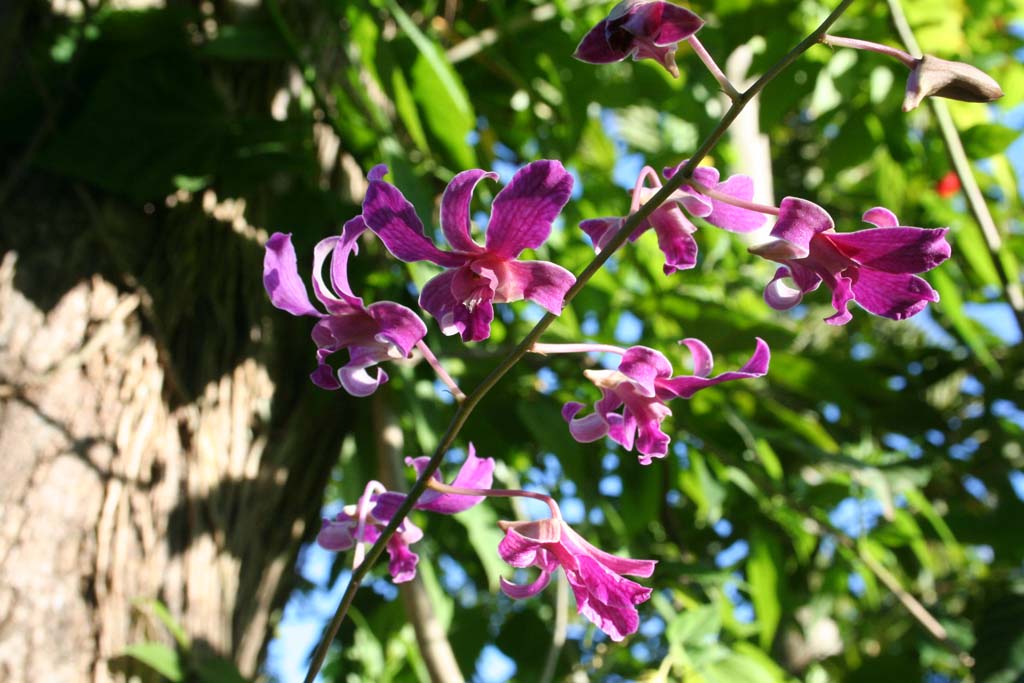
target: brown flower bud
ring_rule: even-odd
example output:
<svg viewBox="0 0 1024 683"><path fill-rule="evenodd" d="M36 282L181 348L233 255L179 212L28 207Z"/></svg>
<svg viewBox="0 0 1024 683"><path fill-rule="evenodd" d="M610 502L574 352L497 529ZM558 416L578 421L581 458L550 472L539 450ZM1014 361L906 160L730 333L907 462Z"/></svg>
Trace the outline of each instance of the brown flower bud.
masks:
<svg viewBox="0 0 1024 683"><path fill-rule="evenodd" d="M944 60L930 55L926 55L916 61L907 82L903 111L908 112L917 107L926 96L936 96L971 102L991 102L1003 96L1003 92L996 81L980 70L966 63Z"/></svg>

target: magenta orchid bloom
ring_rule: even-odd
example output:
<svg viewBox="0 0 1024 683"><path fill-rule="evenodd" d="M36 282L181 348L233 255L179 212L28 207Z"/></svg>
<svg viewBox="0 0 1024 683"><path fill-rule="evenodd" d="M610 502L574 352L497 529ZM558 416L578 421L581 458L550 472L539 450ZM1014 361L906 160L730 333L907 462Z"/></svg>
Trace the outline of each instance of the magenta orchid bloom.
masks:
<svg viewBox="0 0 1024 683"><path fill-rule="evenodd" d="M477 458L474 446L470 442L466 458L455 478L449 485L454 487L468 489L491 489L495 463L492 458ZM428 489L420 497L414 508L449 515L468 510L482 501L484 496L473 496L438 492ZM378 516L391 517L405 498L404 494L392 492L385 492L375 499L376 505L373 512ZM417 476L421 476L431 458L419 457L417 458L406 458L405 463L416 470ZM440 474L435 472L432 479L442 481Z"/></svg>
<svg viewBox="0 0 1024 683"><path fill-rule="evenodd" d="M553 222L570 197L573 178L558 161L542 160L525 165L495 197L483 247L470 237L470 202L475 185L485 177L496 179L498 175L477 169L458 173L447 187L441 201L441 229L453 250L439 250L424 234L424 229L412 206L397 188L381 179L388 170L383 166L374 167L369 176L370 182L363 206L363 215L367 224L381 239L393 255L406 262L426 260L445 267L446 271L427 282L420 295L419 305L439 321L443 332L448 335L459 333L464 341L478 341L488 338L494 313L492 304L529 299L556 315L561 312L565 294L575 281L574 275L562 267L545 261L521 261L517 258L524 249L536 249L545 242L550 233Z"/></svg>
<svg viewBox="0 0 1024 683"><path fill-rule="evenodd" d="M359 544L372 544L378 540L384 528L394 516L405 498L404 494L387 491L379 482L370 482L359 505L348 505L332 520L324 519L317 540L319 546L332 551L346 551ZM390 558L389 571L395 584L414 579L418 555L408 547L423 538L423 532L406 517L389 540L386 548ZM494 459L476 457L474 446L470 443L466 459L452 483L453 486L476 489L489 489L493 481ZM414 508L444 514L455 514L469 509L482 501L484 497L443 493L428 490L419 498ZM407 463L415 468L421 474L430 458L406 458ZM360 505L363 509L363 522L360 527ZM440 482L440 474L433 477Z"/></svg>
<svg viewBox="0 0 1024 683"><path fill-rule="evenodd" d="M729 204L719 199L707 196L687 183L682 186L651 213L646 222L641 224L629 237L632 242L649 229L653 229L657 236L659 246L665 257L664 271L667 276L678 270L690 269L696 265L698 248L693 235L698 228L684 215L683 209L692 216L701 218L713 225L733 232L746 233L756 230L764 225L766 217L763 213ZM718 195L727 196L742 203L751 201L754 193L753 179L743 174L731 176L723 182L719 182L720 172L712 167L702 166L695 169L693 175L694 182L713 191ZM625 222L623 217L584 220L579 226L591 239L598 254ZM631 213L635 211L661 189L662 184L656 172L649 167L644 167L633 191ZM664 169L663 173L666 179L671 178L686 161L677 166ZM646 186L649 180L652 187Z"/></svg>
<svg viewBox="0 0 1024 683"><path fill-rule="evenodd" d="M357 505L349 505L332 520L322 519L322 527L317 537L317 544L328 550L337 552L352 549L357 543L372 544L378 540L384 527L388 524L390 518L380 518L372 513L366 516L360 533ZM389 572L394 583L408 582L414 578L418 561L418 555L410 549L410 545L422 539L423 531L406 518L388 541L386 547L389 557Z"/></svg>
<svg viewBox="0 0 1024 683"><path fill-rule="evenodd" d="M499 554L505 562L516 568L538 567L541 575L533 582L526 585L512 583L502 578L500 583L502 591L514 600L532 597L545 588L559 565L563 568L576 599L578 612L617 642L638 629L639 617L636 606L649 599L652 590L622 576L650 577L657 561L624 558L609 554L588 543L561 519L557 518L537 521L499 522L505 536L498 546Z"/></svg>
<svg viewBox="0 0 1024 683"><path fill-rule="evenodd" d="M798 304L806 293L813 291L823 282L832 290L832 303L836 313L824 321L833 325L844 325L853 317L847 307L852 300L871 313L899 321L917 314L930 302L939 301L939 295L926 281L914 274L931 270L950 257L951 248L946 238L948 228L927 229L900 226L894 213L882 207L871 208L863 216L864 221L877 227L849 233L836 233L832 219L823 208L806 200L788 197L781 201L778 220L771 233L775 240L750 249L752 253L783 264L765 289L764 299L775 310L787 310ZM793 281L795 289L782 281L787 278Z"/></svg>
<svg viewBox="0 0 1024 683"><path fill-rule="evenodd" d="M328 312L324 314L310 303L307 291L298 273L296 256L290 234L274 233L267 242L264 263L263 281L272 305L296 316L310 316L319 318L311 333L317 348L318 367L311 375L311 380L319 387L330 390L342 387L353 396L368 396L389 378L382 369L373 377L368 370L382 361L407 357L412 349L426 334L426 326L413 311L397 303L385 301L365 306L361 298L354 295L348 282L347 265L349 257L358 251L357 238L366 229L362 217L357 217L345 223L341 237L328 237L315 246L312 284L315 295ZM336 373L327 362L327 357L343 349L349 350L349 361ZM330 270L332 289L323 280L323 267L329 253L331 257Z"/></svg>
<svg viewBox="0 0 1024 683"><path fill-rule="evenodd" d="M606 19L602 20L585 35L574 53L574 57L582 61L594 64L614 63L631 57L635 60L650 58L658 62L674 77L680 76L675 61L675 54L679 43L696 33L703 25L703 20L692 12L669 2L646 0L624 0L615 7Z"/></svg>
<svg viewBox="0 0 1024 683"><path fill-rule="evenodd" d="M640 463L646 465L667 454L670 437L661 430L661 422L672 413L665 403L674 398L689 398L702 389L728 381L761 377L767 373L770 359L770 349L762 339L757 338L755 352L741 369L711 377L713 357L707 346L699 340L690 338L680 342L688 347L693 358L694 374L672 377L672 366L663 354L647 347L635 346L624 351L617 370L586 370L583 374L601 389L602 397L594 405L594 412L582 418L575 417L585 406L580 402L570 402L563 405L562 416L569 423L570 433L578 442L591 442L607 436L630 451L636 443Z"/></svg>

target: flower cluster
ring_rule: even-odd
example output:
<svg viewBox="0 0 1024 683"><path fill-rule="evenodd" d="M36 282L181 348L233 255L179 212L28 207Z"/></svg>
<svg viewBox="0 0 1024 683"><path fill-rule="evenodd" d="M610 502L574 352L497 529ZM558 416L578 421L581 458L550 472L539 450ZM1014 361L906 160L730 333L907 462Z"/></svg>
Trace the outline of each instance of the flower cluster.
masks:
<svg viewBox="0 0 1024 683"><path fill-rule="evenodd" d="M460 402L465 397L426 344L428 328L415 312L393 300L366 304L350 287L347 268L362 239L376 237L395 258L404 262L429 262L441 270L418 291L418 306L435 319L443 335L459 335L464 343L489 339L496 306L528 299L557 316L577 282L571 272L554 263L522 257L544 245L573 188L573 178L558 160L537 160L522 167L494 197L482 242L473 235L470 206L477 184L498 175L478 168L457 173L442 193L438 226L448 248L438 247L401 189L386 181L386 166L371 169L361 214L345 223L340 235L322 240L313 249L311 286L319 307L310 302L289 234L274 233L266 244L263 281L272 305L294 315L312 317L317 364L310 377L318 387L366 397L389 379L379 363L407 359L416 348ZM951 257L947 228L904 227L890 210L875 206L862 215L871 228L840 234L826 209L804 198L786 197L777 206L755 203L754 179L741 174L723 178L718 169L684 161L659 173L645 166L637 177L627 215L588 219L579 224L597 253L653 230L663 255L665 276L698 266L697 227L701 222L734 233L758 233L750 253L780 264L764 291L765 302L775 310L790 310L823 284L830 290L834 313L824 322L840 326L852 320L851 301L873 314L899 321L919 313L939 296L919 275ZM493 488L495 460L477 457L473 444L452 483L444 483L428 457L406 459L427 488L414 502L371 481L358 501L324 522L316 541L332 551L354 550L354 565L362 563L366 545L377 542L391 524L396 528L386 541L390 573L396 584L414 579L418 557L411 547L424 532L399 512L406 509L450 515L464 512L489 497L527 497L544 500L552 513L548 519L498 522L504 535L496 551L513 569L537 568L537 578L524 585L501 579L501 590L514 600L535 596L561 567L575 596L578 612L617 641L638 630L638 606L650 597L651 589L625 577L651 577L657 562L620 557L597 549L566 524L554 499L536 492ZM638 453L643 466L667 455L671 436L662 428L673 401L733 380L755 380L767 374L771 355L767 342L757 337L752 355L739 369L714 375L712 351L697 338L680 340L692 358L692 373L677 375L663 352L641 345L625 348L591 343L533 344L529 350L537 354L603 352L619 356L617 368L587 369L582 374L601 391L590 412L582 402L566 402L561 412L571 436L582 443L608 439ZM657 0L624 0L584 36L574 56L597 64L650 58L678 77L675 51L686 40L732 100L741 97L694 35L704 22L689 10ZM975 68L926 56L918 60L901 51L865 41L828 36L821 40L832 46L871 50L896 58L910 69L904 109L910 110L930 95L986 102L1003 94L996 83ZM344 350L348 360L335 369L330 357ZM643 221L630 217L643 210Z"/></svg>

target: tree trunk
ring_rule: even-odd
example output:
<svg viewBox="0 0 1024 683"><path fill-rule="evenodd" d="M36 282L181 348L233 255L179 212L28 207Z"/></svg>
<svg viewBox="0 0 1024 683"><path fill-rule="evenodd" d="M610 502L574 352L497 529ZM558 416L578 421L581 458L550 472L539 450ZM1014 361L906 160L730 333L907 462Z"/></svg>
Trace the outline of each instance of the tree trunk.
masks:
<svg viewBox="0 0 1024 683"><path fill-rule="evenodd" d="M316 533L322 491L350 419L340 396L316 394L294 378L313 362L306 323L269 316L259 279L261 253L257 231L236 219L233 225L214 219L195 202L170 209L147 207L147 216L110 200L97 203L81 189L48 186L36 177L0 214L0 680L10 683L46 681L110 681L145 672L123 654L128 644L172 638L138 601L161 600L192 638L192 665L206 652L228 658L248 677L256 674L277 611L298 579L293 569L300 542Z"/></svg>

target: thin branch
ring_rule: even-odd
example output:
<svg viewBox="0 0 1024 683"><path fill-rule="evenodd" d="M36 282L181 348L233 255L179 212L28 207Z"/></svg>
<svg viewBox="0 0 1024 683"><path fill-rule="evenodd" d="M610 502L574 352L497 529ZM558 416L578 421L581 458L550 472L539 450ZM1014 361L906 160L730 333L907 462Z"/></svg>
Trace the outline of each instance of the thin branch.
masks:
<svg viewBox="0 0 1024 683"><path fill-rule="evenodd" d="M313 683L329 649L359 588L375 562L383 553L388 541L423 493L444 457L475 408L490 391L523 357L557 318L556 314L546 313L509 355L472 391L458 408L433 454L405 499L368 553L365 561L354 571L336 612L324 633L312 657L305 683ZM748 102L780 73L819 40L854 0L842 0L833 12L810 34L767 71L736 100L716 127L684 166L646 203L624 221L622 226L602 252L598 254L579 275L576 281L566 294L564 304L568 305L642 222L692 176L694 170L719 141Z"/></svg>
<svg viewBox="0 0 1024 683"><path fill-rule="evenodd" d="M945 102L935 97L928 97L928 103L935 118L955 171L963 188L970 209L980 227L995 270L1002 286L1020 332L1024 335L1024 292L1019 281L1012 280L1002 260L1003 243L1002 238L975 177L958 132ZM921 54L920 48L903 11L900 0L887 0L894 26L902 42L912 53Z"/></svg>
<svg viewBox="0 0 1024 683"><path fill-rule="evenodd" d="M858 558L886 587L899 601L907 611L929 635L946 649L957 657L961 664L968 668L974 667L975 662L972 656L963 650L950 638L948 633L942 625L916 597L904 588L897 577L853 539L824 519L813 517L809 518L825 528L842 545L856 554Z"/></svg>

